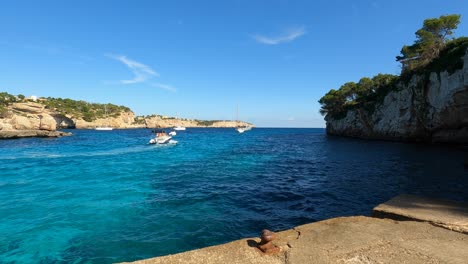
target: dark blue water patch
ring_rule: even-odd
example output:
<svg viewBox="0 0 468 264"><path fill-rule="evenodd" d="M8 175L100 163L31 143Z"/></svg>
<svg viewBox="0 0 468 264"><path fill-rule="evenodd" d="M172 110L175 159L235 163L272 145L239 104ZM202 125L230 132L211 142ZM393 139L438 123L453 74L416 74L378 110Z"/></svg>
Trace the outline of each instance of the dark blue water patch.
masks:
<svg viewBox="0 0 468 264"><path fill-rule="evenodd" d="M257 236L261 229L283 230L294 226L338 216L353 215L369 215L374 206L401 193L409 193L464 201L468 201L468 171L463 168L463 161L467 154L466 150L449 147L419 145L327 137L322 129L256 129L239 135L232 129L189 129L176 135L179 145L155 146L146 144L151 136L151 129L105 131L73 130L74 136L56 139L28 139L0 141L0 260L5 263L107 263L134 260L179 252L226 242L245 237Z"/></svg>

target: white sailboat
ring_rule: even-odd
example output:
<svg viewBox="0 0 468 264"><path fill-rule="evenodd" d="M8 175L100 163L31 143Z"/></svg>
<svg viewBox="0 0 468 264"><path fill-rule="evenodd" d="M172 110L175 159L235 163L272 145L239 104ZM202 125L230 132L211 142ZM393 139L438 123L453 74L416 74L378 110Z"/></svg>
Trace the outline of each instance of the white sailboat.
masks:
<svg viewBox="0 0 468 264"><path fill-rule="evenodd" d="M236 131L239 133L244 133L246 131L251 130L251 127L247 126L240 126L239 123L239 108L237 104L237 109L236 126Z"/></svg>
<svg viewBox="0 0 468 264"><path fill-rule="evenodd" d="M180 131L185 131L186 129L186 127L180 125L176 125L178 126L173 127L173 130ZM176 118L176 120L179 120L179 116L177 113Z"/></svg>
<svg viewBox="0 0 468 264"><path fill-rule="evenodd" d="M106 126L96 127L95 130L102 131L109 131L113 130L113 128L107 125ZM105 117L107 121L107 109L106 105L104 106L105 110L104 108L105 112Z"/></svg>

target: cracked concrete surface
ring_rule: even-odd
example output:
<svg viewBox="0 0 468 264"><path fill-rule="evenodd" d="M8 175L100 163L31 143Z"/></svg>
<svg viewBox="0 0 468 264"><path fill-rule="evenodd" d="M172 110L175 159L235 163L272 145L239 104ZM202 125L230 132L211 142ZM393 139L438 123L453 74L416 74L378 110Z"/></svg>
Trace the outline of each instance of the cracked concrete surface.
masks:
<svg viewBox="0 0 468 264"><path fill-rule="evenodd" d="M277 246L281 248L281 252L275 255L265 255L255 248L255 243L261 242L259 238L237 240L226 244L190 251L182 253L138 261L133 263L141 264L174 263L235 263L271 264L280 263L296 264L309 263L344 263L348 264L363 263L467 263L468 257L468 235L437 227L425 222L405 221L398 221L360 216L336 218L301 226L277 233L278 239L274 241Z"/></svg>
<svg viewBox="0 0 468 264"><path fill-rule="evenodd" d="M468 204L464 203L426 198L412 195L408 195L400 195L384 203L379 205L373 209L375 216L380 217L396 219L397 220L402 219L428 222L434 225L446 228L451 230L468 234Z"/></svg>

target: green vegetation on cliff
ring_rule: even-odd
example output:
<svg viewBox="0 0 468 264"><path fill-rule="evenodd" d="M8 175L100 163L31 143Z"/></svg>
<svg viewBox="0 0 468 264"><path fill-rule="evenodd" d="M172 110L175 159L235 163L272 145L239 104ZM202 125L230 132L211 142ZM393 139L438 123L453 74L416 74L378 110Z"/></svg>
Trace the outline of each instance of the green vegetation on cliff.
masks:
<svg viewBox="0 0 468 264"><path fill-rule="evenodd" d="M49 97L47 98L41 98L36 102L44 105L48 109L63 115L68 115L74 118L81 118L86 121L90 122L99 118L112 117L117 117L123 112L131 112L130 108L124 106L120 106L108 103L108 104L89 103L84 101L68 99L56 98ZM8 114L7 106L13 103L27 100L24 95L15 96L6 92L0 92L0 118L5 118Z"/></svg>
<svg viewBox="0 0 468 264"><path fill-rule="evenodd" d="M338 90L332 89L318 101L322 106L319 112L323 115L329 115L336 119L344 118L348 110L361 107L370 111L374 109L376 102L381 102L387 93L396 89L396 84L398 80L398 76L387 74L379 74L371 78L363 77L358 83L352 82L345 83Z"/></svg>
<svg viewBox="0 0 468 264"><path fill-rule="evenodd" d="M435 58L439 57L441 51L445 48L448 41L452 39L453 31L457 28L460 21L460 15L449 15L445 16L441 16L437 18L426 19L423 23L423 27L415 32L416 38L414 44L409 46L405 45L401 50L401 56L396 57L397 61L402 63L403 72L412 70L423 67L431 62Z"/></svg>
<svg viewBox="0 0 468 264"><path fill-rule="evenodd" d="M108 103L109 104L90 103L83 101L74 100L70 99L54 98L49 97L41 101L48 109L53 110L61 114L66 115L72 116L72 118L81 118L86 121L90 122L95 120L99 118L112 117L117 117L123 112L131 112L130 108L124 106L120 106Z"/></svg>
<svg viewBox="0 0 468 264"><path fill-rule="evenodd" d="M456 39L452 39L453 31L457 28L460 21L460 15L449 15L436 18L426 19L423 24L423 27L416 32L417 39L413 45L409 46L404 46L401 51L401 56L397 56L397 61L401 62L402 66L402 71L401 76L386 74L379 74L371 78L363 77L358 83L350 82L344 84L338 90L332 89L319 100L321 106L320 113L336 119L341 119L345 117L348 110L357 109L361 109L371 114L377 105L382 102L385 97L388 93L397 89L398 83L402 82L406 83L415 75L423 76L426 82L428 81L430 72L438 72L447 71L451 73L463 67L463 63L462 58L468 47L468 38L464 37ZM425 85L421 85L421 89L424 89Z"/></svg>
<svg viewBox="0 0 468 264"><path fill-rule="evenodd" d="M19 101L17 97L6 92L0 92L0 118L4 118L7 117L8 113L8 111L6 107L12 103Z"/></svg>
<svg viewBox="0 0 468 264"><path fill-rule="evenodd" d="M198 126L212 126L214 123L219 122L221 121L219 120L195 120Z"/></svg>

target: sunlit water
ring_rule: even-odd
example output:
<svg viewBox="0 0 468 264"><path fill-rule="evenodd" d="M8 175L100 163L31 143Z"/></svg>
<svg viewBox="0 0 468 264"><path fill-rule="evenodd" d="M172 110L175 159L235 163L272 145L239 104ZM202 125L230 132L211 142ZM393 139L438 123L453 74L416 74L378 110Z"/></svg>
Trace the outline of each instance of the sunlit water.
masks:
<svg viewBox="0 0 468 264"><path fill-rule="evenodd" d="M411 193L460 200L468 200L468 172L462 167L466 152L455 147L443 147L326 137L324 129L256 129L239 135L232 129L190 129L180 132L176 137L180 144L168 146L147 145L151 130L136 130L93 131L73 130L74 136L56 139L27 139L0 141L0 263L104 263L135 260L200 248L258 234L261 229L283 230L298 225L337 216L370 214L372 207L400 193Z"/></svg>

